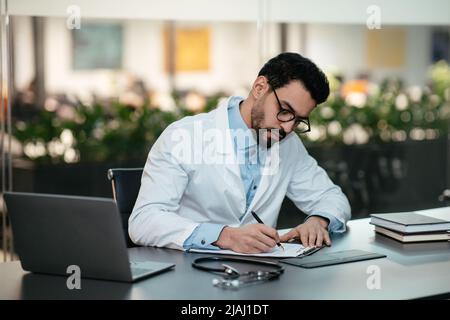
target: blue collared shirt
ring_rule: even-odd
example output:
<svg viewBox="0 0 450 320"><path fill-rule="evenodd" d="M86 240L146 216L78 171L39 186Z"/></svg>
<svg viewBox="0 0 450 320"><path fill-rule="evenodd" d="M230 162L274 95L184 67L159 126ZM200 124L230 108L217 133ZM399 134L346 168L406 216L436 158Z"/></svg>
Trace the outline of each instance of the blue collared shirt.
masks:
<svg viewBox="0 0 450 320"><path fill-rule="evenodd" d="M248 209L255 195L261 179L261 168L263 167L266 155L266 150L258 145L253 132L247 126L240 113L240 104L244 98L240 97L232 97L229 102L228 111L229 128L231 129L231 135L233 142L234 150L239 164L241 177L246 195L246 210ZM198 248L199 249L220 249L216 246L212 245L218 238L225 225L210 223L202 223L197 226L189 237L185 241L183 245L184 249ZM310 216L319 216L329 219L329 224L328 228L330 232L336 232L343 231L344 225L335 217L329 214L320 212ZM242 219L245 213L243 212L241 218Z"/></svg>
<svg viewBox="0 0 450 320"><path fill-rule="evenodd" d="M229 124L232 139L235 153L240 169L240 173L246 197L246 210L248 209L255 195L261 179L261 169L264 165L266 154L266 150L258 145L255 135L248 127L244 121L240 113L240 103L244 98L234 97L230 101L230 105L228 110ZM241 218L243 218L245 212L243 212Z"/></svg>

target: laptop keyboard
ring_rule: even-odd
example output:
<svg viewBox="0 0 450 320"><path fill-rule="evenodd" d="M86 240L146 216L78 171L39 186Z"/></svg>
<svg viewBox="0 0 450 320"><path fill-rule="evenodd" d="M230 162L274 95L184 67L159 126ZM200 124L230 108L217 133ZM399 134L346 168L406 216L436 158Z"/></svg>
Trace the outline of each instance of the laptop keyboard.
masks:
<svg viewBox="0 0 450 320"><path fill-rule="evenodd" d="M147 267L145 262L134 261L130 261L130 266L131 272L133 276L139 276L144 274L148 274L154 271L155 271L155 269Z"/></svg>
<svg viewBox="0 0 450 320"><path fill-rule="evenodd" d="M160 272L161 271L167 270L173 267L175 265L173 264L154 261L136 261L130 260L130 263L129 263L131 271L132 276L134 279L139 277L141 276L145 276Z"/></svg>
<svg viewBox="0 0 450 320"><path fill-rule="evenodd" d="M135 267L132 267L131 270L131 272L133 276L137 276L145 274L147 274L154 271L154 269L147 269Z"/></svg>

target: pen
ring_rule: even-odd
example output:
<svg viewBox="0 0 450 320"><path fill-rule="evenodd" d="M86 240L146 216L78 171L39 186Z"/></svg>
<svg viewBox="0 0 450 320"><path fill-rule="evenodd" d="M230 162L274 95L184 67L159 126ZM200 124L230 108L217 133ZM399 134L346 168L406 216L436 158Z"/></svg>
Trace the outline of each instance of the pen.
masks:
<svg viewBox="0 0 450 320"><path fill-rule="evenodd" d="M310 248L305 250L301 255L302 257L305 256L311 255L323 248L325 246L322 246L318 247L310 247Z"/></svg>
<svg viewBox="0 0 450 320"><path fill-rule="evenodd" d="M254 211L251 211L251 213L258 223L263 224L264 224L264 223ZM284 250L285 250L281 243L279 242L275 243L277 244L277 246L282 248L284 252Z"/></svg>

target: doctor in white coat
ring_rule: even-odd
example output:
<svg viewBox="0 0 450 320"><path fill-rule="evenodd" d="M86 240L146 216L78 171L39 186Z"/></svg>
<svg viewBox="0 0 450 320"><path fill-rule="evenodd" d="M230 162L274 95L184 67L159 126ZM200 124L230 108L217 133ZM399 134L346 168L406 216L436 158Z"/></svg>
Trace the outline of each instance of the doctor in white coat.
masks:
<svg viewBox="0 0 450 320"><path fill-rule="evenodd" d="M325 101L329 94L329 86L325 75L312 61L296 53L282 53L268 61L260 71L247 98L231 97L224 101L213 111L183 118L167 127L150 150L144 169L139 194L129 221L129 236L137 245L165 247L186 250L191 248L228 249L243 253L256 253L270 251L281 241L297 238L306 246L332 245L329 233L345 232L347 222L350 217L350 207L347 199L339 187L332 182L326 173L308 153L299 137L293 130L306 134L310 129L308 116L317 105ZM275 229L280 207L285 196L291 199L296 206L308 215L307 219L280 237ZM257 214L264 224L257 223L252 212Z"/></svg>

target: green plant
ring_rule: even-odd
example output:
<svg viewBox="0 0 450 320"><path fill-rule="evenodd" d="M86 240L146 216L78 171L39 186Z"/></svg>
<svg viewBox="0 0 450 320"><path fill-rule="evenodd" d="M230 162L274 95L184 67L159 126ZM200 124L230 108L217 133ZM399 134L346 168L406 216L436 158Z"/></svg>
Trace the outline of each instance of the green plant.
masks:
<svg viewBox="0 0 450 320"><path fill-rule="evenodd" d="M168 125L174 121L185 115L162 111L157 108L153 108L147 103L139 108L134 108L115 102L108 108L96 103L92 106L77 105L73 119L61 119L56 113L43 110L39 115L28 123L18 122L15 126L14 135L26 148L31 145L40 149L33 152L26 152L26 156L37 162L46 163L77 162L106 162L123 163L129 161L142 161L146 158L149 148Z"/></svg>
<svg viewBox="0 0 450 320"><path fill-rule="evenodd" d="M450 115L450 67L444 62L439 62L430 69L430 84L424 88L416 87L407 88L397 79L387 79L379 85L370 84L367 93L343 93L341 83L332 77L332 92L328 100L311 113L312 132L301 136L307 145L330 145L377 142L432 139L448 134ZM163 111L146 101L141 107L132 107L114 101L107 104L95 103L91 106L80 104L74 108L74 115L70 117L63 117L56 112L43 110L34 118L28 121L14 121L14 136L24 145L25 156L37 162L51 163L72 162L113 162L117 164L133 161L144 162L152 144L169 124L185 116L195 114L187 108L181 95L173 94L177 108L174 112ZM208 98L202 111L206 112L216 108L220 98L227 95L221 92Z"/></svg>
<svg viewBox="0 0 450 320"><path fill-rule="evenodd" d="M396 141L433 139L447 135L449 129L450 115L450 67L442 61L431 67L431 80L429 85L423 88L416 86L406 88L399 79L386 79L380 85L370 84L367 93L356 92L345 95L341 93L341 85L337 85L327 101L311 113L312 132L302 136L308 145L319 144L324 145L364 143Z"/></svg>

